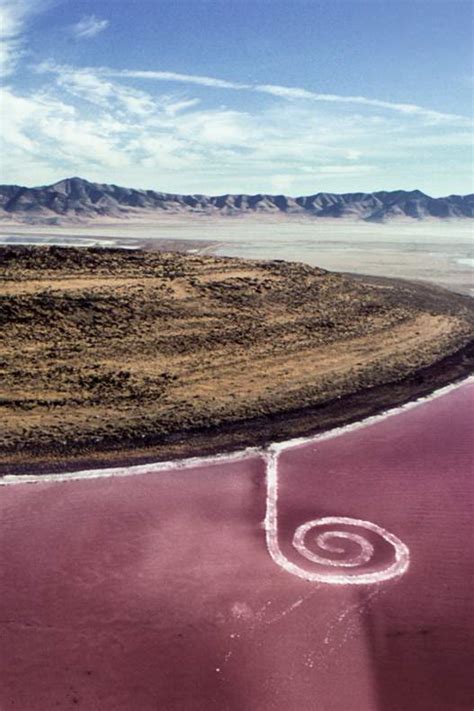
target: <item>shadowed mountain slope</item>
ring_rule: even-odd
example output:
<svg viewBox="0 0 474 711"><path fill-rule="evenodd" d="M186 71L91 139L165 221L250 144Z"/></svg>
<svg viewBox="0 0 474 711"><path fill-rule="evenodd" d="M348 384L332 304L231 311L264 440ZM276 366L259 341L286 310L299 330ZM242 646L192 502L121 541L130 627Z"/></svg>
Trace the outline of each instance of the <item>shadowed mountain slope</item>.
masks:
<svg viewBox="0 0 474 711"><path fill-rule="evenodd" d="M126 188L113 185L93 183L76 177L63 180L52 185L32 188L8 185L0 186L0 218L32 223L37 222L79 221L105 217L119 218L124 217L157 216L164 213L178 214L183 213L215 215L242 215L255 213L266 214L306 216L316 218L348 218L380 222L395 218L457 218L474 217L474 195L452 195L440 198L433 198L419 191L387 191L338 194L321 192L312 195L293 198L283 195L258 194L254 195L228 194L216 196L194 195L184 195Z"/></svg>

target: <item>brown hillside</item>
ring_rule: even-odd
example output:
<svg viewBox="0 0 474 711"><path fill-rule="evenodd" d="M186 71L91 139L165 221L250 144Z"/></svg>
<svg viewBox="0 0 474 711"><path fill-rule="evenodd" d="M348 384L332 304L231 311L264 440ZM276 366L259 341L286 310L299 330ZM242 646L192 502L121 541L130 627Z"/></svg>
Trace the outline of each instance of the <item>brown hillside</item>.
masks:
<svg viewBox="0 0 474 711"><path fill-rule="evenodd" d="M34 457L68 458L103 451L152 447L156 457L167 443L191 441L191 432L217 434L230 425L316 406L383 383L399 381L466 345L474 333L469 300L434 288L391 283L383 280L357 280L300 264L258 262L171 253L48 247L9 247L2 250L0 365L2 374L0 389L0 463L23 463Z"/></svg>

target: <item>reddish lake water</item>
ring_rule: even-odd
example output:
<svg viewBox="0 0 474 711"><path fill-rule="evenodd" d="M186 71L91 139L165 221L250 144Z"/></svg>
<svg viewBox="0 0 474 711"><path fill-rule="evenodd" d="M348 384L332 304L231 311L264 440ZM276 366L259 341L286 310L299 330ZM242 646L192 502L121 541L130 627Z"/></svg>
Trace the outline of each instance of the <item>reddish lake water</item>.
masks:
<svg viewBox="0 0 474 711"><path fill-rule="evenodd" d="M306 580L276 564L268 553L263 525L266 508L266 462L257 454L240 461L217 461L179 470L156 471L132 476L35 483L0 488L1 610L0 708L39 711L79 708L89 711L448 711L468 711L474 707L474 693L470 664L472 653L472 490L474 423L474 384L467 384L436 399L335 437L316 440L281 451L278 462L278 546L287 561L305 573L337 574L341 569L309 561L293 547L293 532L304 523L320 517L349 517L372 522L399 538L410 550L410 566L401 576L375 584L331 584ZM363 531L375 549L371 560L361 566L367 572L384 571L393 559L394 547L372 531ZM318 551L332 560L352 557L359 549L355 540L338 540L345 553ZM317 550L310 531L304 542L313 553ZM347 575L359 575L357 567L347 567Z"/></svg>

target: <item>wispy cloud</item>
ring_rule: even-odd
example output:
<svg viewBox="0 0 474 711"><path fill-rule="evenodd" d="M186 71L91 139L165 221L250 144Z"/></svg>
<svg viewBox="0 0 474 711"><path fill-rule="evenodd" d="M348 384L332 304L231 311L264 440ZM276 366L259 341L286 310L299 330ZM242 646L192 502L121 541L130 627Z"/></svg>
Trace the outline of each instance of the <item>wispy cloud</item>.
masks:
<svg viewBox="0 0 474 711"><path fill-rule="evenodd" d="M355 105L397 113L407 117L412 117L421 119L428 123L434 124L445 123L470 126L472 122L468 117L434 110L412 103L392 102L370 97L320 93L297 87L291 87L269 84L252 84L235 82L218 78L206 76L163 71L135 70L115 70L104 67L75 70L76 74L80 72L84 75L95 76L97 81L99 77L147 80L195 85L219 89L239 91L250 91L274 96L289 101L322 102L320 103ZM44 63L42 71L50 71L58 73L66 71L73 71L72 68L61 67L48 63Z"/></svg>
<svg viewBox="0 0 474 711"><path fill-rule="evenodd" d="M206 76L186 74L165 71L118 70L118 71L103 69L102 71L110 75L139 79L176 82L185 83L217 88L242 90L245 89L253 89L252 85L243 83L238 83L230 81Z"/></svg>
<svg viewBox="0 0 474 711"><path fill-rule="evenodd" d="M164 106L165 111L168 115L173 116L180 112L181 112L196 106L201 103L200 99L194 98L192 99L172 100Z"/></svg>
<svg viewBox="0 0 474 711"><path fill-rule="evenodd" d="M87 16L83 16L76 24L72 25L71 30L75 37L81 39L94 37L106 29L109 25L109 20L99 18L94 15L89 15Z"/></svg>
<svg viewBox="0 0 474 711"><path fill-rule="evenodd" d="M65 65L60 65L49 61L41 63L35 67L36 73L41 74L49 73L56 75L56 83L64 92L101 107L115 108L120 107L123 111L140 116L144 116L154 111L156 106L150 95L137 89L114 82L91 69L80 69Z"/></svg>
<svg viewBox="0 0 474 711"><path fill-rule="evenodd" d="M93 180L183 192L285 192L297 195L323 190L368 190L378 188L410 187L414 178L427 193L446 183L446 165L456 166L449 178L451 192L469 184L471 176L469 118L411 103L388 101L383 97L321 93L304 87L234 80L212 76L179 72L62 65L51 61L36 64L34 82L15 85L13 74L26 49L25 36L33 16L59 0L0 0L0 75L9 79L1 93L0 182L40 184L71 174L81 174ZM93 38L110 26L108 20L88 14L66 30L81 41ZM231 95L242 100L232 102L232 107L222 105Z"/></svg>
<svg viewBox="0 0 474 711"><path fill-rule="evenodd" d="M302 99L330 103L354 104L393 111L406 115L418 116L431 121L461 122L468 121L468 119L459 115L440 112L429 109L415 104L391 102L377 99L360 96L349 96L333 94L326 94L318 93L295 87L288 87L276 85L257 85L253 87L254 90L287 99Z"/></svg>
<svg viewBox="0 0 474 711"><path fill-rule="evenodd" d="M288 100L301 100L330 103L352 104L392 111L408 116L416 116L432 122L445 122L468 123L470 119L458 115L436 111L416 104L392 102L369 97L318 93L298 87L291 87L269 84L252 84L235 82L213 77L162 71L113 70L107 69L100 70L109 76L137 79L176 82L192 84L222 89L239 90L248 90L271 95Z"/></svg>
<svg viewBox="0 0 474 711"><path fill-rule="evenodd" d="M359 190L410 185L412 161L418 160L417 173L428 176L422 187L429 192L445 158L457 149L462 155L457 164L465 173L456 172L460 183L468 181L470 168L467 153L462 147L469 143L465 117L439 112L415 104L391 102L372 97L319 93L300 87L238 82L214 77L174 72L68 66L48 61L35 66L36 73L47 75L43 84L37 75L34 89L17 90L6 86L0 99L2 114L0 182L35 183L44 183L74 173L103 182L112 181L179 192L245 192L280 191L302 194L321 190ZM40 0L0 0L2 28L4 75L12 72L22 51L21 36L34 9L40 8ZM89 15L74 26L76 37L91 38L106 28L109 22ZM225 92L248 92L254 99L246 110L222 106Z"/></svg>
<svg viewBox="0 0 474 711"><path fill-rule="evenodd" d="M10 75L14 70L18 61L23 54L24 50L22 35L25 29L27 23L30 18L43 10L49 3L45 0L0 0L0 77L5 77Z"/></svg>
<svg viewBox="0 0 474 711"><path fill-rule="evenodd" d="M153 95L86 70L50 65L39 69L56 73L55 83L24 96L5 88L1 102L4 112L0 150L3 157L0 181L23 183L26 166L32 183L42 183L69 174L79 174L103 182L114 180L126 184L182 192L246 192L279 191L303 194L320 189L373 189L382 185L387 174L398 185L406 185L406 170L416 152L416 139L427 134L425 124L401 115L338 114L326 107L315 110L313 103L284 101L247 111L218 107L202 106L198 98L165 94ZM431 129L432 142L441 141L446 132L442 125ZM95 107L92 113L85 100Z"/></svg>
<svg viewBox="0 0 474 711"><path fill-rule="evenodd" d="M97 77L103 77L180 83L234 91L250 91L274 96L289 101L304 101L337 104L355 105L383 110L422 119L429 123L451 123L463 125L471 125L470 119L460 115L436 111L413 103L406 103L392 102L370 97L319 93L296 87L291 87L269 84L252 84L235 82L218 78L206 76L162 71L136 70L115 70L102 67L100 68L87 68L75 71ZM60 71L61 69L45 62L44 71Z"/></svg>
<svg viewBox="0 0 474 711"><path fill-rule="evenodd" d="M166 95L154 98L147 92L113 81L102 72L90 68L82 69L66 65L62 65L49 61L41 63L35 67L35 72L39 74L56 74L56 83L64 92L101 107L107 107L111 110L119 108L124 113L144 117L148 116L162 109L167 115L172 116L195 106L201 102L196 98L190 99L172 95Z"/></svg>

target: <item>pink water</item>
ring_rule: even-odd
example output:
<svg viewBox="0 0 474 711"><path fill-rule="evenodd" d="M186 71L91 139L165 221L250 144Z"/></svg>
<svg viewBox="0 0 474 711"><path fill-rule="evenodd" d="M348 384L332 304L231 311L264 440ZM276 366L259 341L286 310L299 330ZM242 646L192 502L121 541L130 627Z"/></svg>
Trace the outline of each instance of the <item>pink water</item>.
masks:
<svg viewBox="0 0 474 711"><path fill-rule="evenodd" d="M131 477L28 484L0 488L1 587L0 592L0 708L27 711L80 708L90 711L194 710L277 711L466 711L474 706L470 666L473 637L472 560L473 385L465 385L445 396L333 439L320 440L281 452L279 464L279 545L288 559L308 569L314 568L291 546L294 531L301 523L322 516L346 516L375 522L401 539L410 549L410 568L401 577L374 585L333 585L310 582L290 574L274 563L268 552L262 525L266 506L265 462L262 457ZM371 564L382 567L392 551L381 545Z"/></svg>

